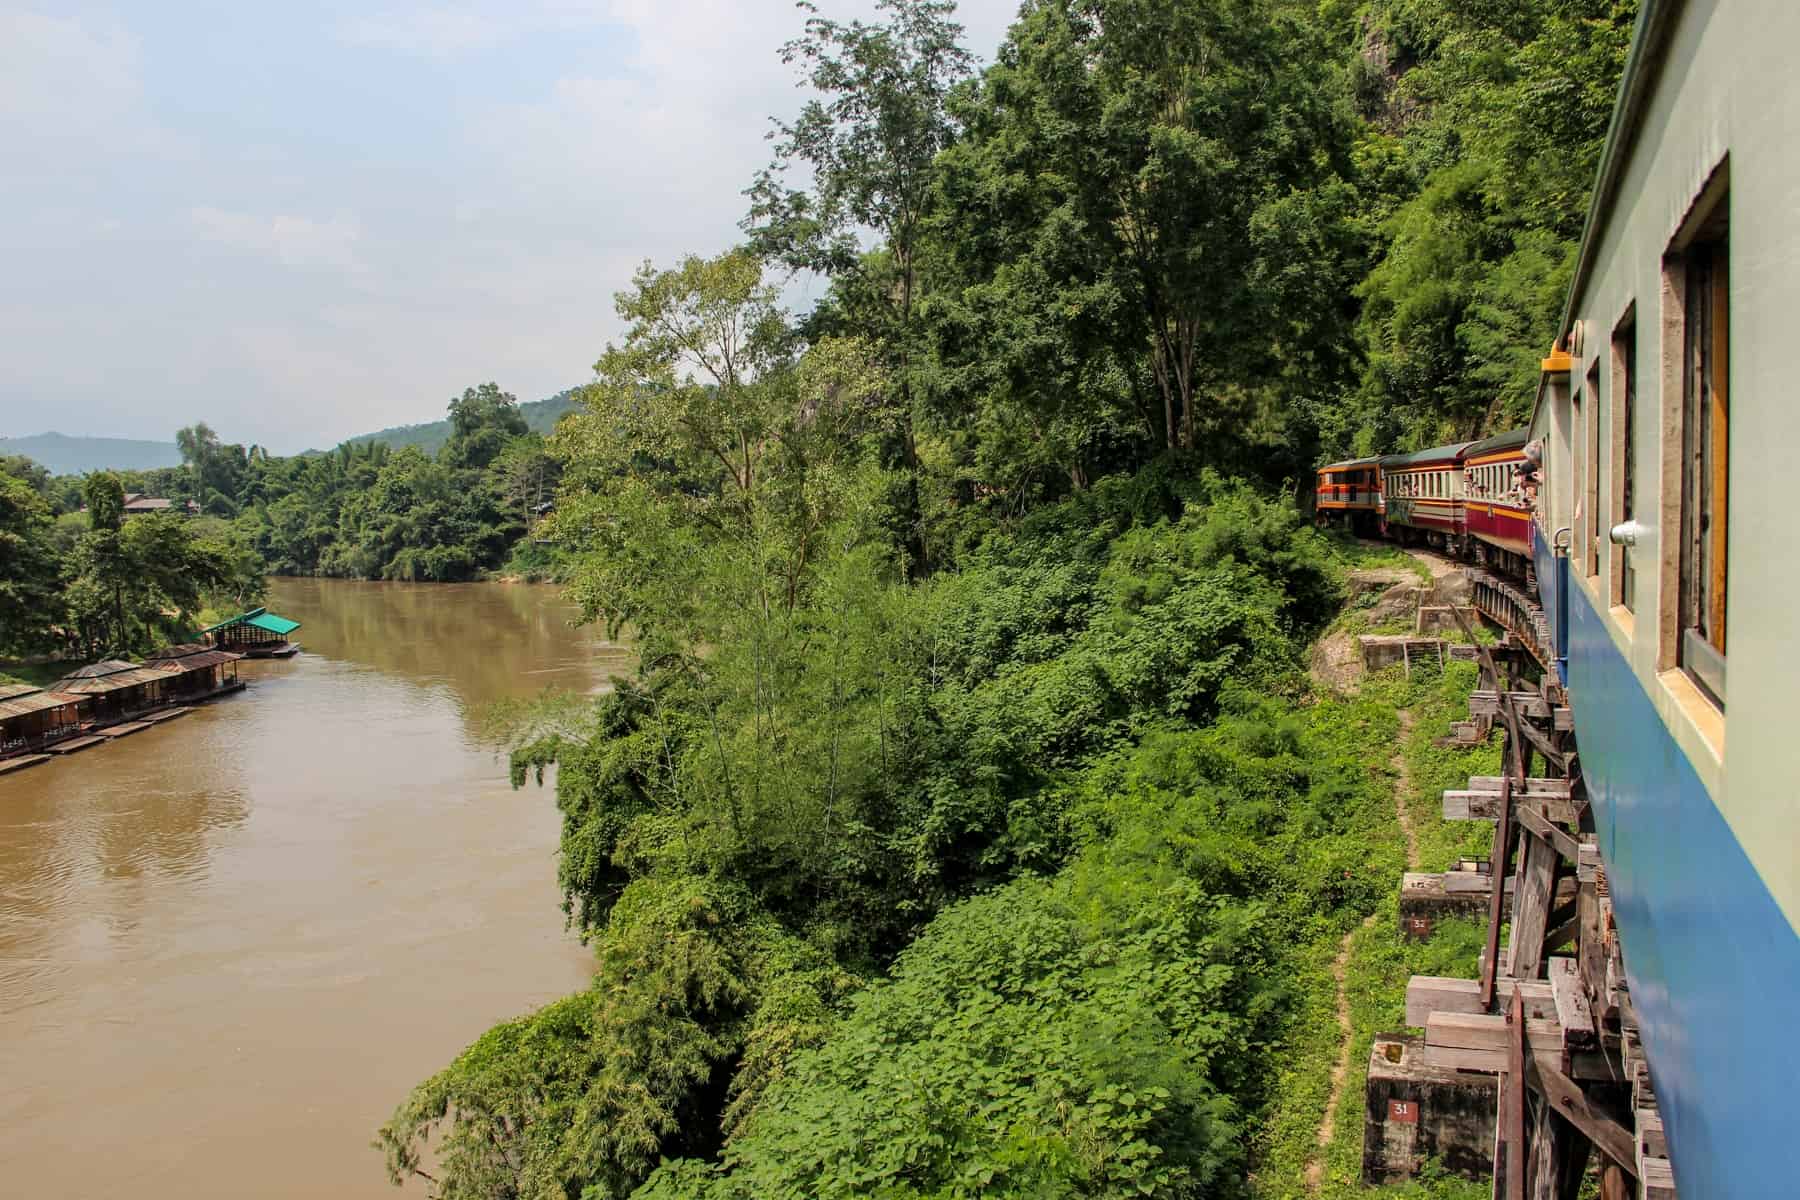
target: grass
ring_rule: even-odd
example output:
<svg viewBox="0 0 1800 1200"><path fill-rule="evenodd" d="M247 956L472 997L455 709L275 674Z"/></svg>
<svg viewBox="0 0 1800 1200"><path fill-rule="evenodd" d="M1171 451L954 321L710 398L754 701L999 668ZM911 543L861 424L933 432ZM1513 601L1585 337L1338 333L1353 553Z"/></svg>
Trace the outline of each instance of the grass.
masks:
<svg viewBox="0 0 1800 1200"><path fill-rule="evenodd" d="M1358 539L1334 528L1324 535L1347 570L1395 570L1416 575L1421 583L1429 584L1431 580L1430 570L1424 564L1396 545Z"/></svg>
<svg viewBox="0 0 1800 1200"><path fill-rule="evenodd" d="M1440 675L1434 663L1422 669L1416 667L1410 681L1389 670L1365 683L1365 693L1411 711L1414 723L1403 750L1411 786L1402 798L1417 840L1420 871L1443 871L1465 856L1485 857L1491 852L1492 824L1484 821L1446 821L1442 815L1442 791L1465 787L1470 776L1499 774L1500 753L1496 738L1476 747L1439 746L1437 742L1449 734L1452 722L1467 719L1467 697L1474 688L1478 674L1475 664L1451 661Z"/></svg>
<svg viewBox="0 0 1800 1200"><path fill-rule="evenodd" d="M19 665L9 666L0 671L0 684L21 683L41 687L63 677L74 667L74 663L65 662L39 665Z"/></svg>
<svg viewBox="0 0 1800 1200"><path fill-rule="evenodd" d="M1404 1028L1404 989L1411 974L1474 975L1483 938L1480 922L1468 919L1443 920L1427 943L1403 942L1398 935L1399 869L1393 869L1393 883L1366 922L1351 935L1344 985L1351 1025L1349 1065L1330 1143L1325 1147L1319 1196L1472 1200L1489 1194L1489 1186L1431 1172L1408 1184L1366 1188L1361 1183L1363 1108L1368 1060L1375 1035ZM1487 822L1447 822L1441 817L1441 791L1498 769L1498 748L1492 744L1471 748L1437 746L1452 721L1463 719L1476 676L1474 665L1452 662L1445 671L1417 670L1409 680L1396 668L1365 679L1355 702L1321 703L1318 719L1351 721L1370 704L1383 711L1411 710L1413 727L1399 747L1410 783L1400 797L1416 835L1421 870L1441 870L1468 852L1488 853L1492 828ZM1264 1119L1251 1186L1259 1200L1297 1200L1311 1195L1306 1176L1330 1092L1330 1076L1341 1048L1332 966L1342 935L1321 938L1301 954L1291 1037L1276 1051L1282 1057L1274 1100ZM1391 813L1370 831L1369 857L1384 868L1404 858L1404 834ZM1391 761L1394 743L1365 740L1358 751L1372 775L1398 787Z"/></svg>

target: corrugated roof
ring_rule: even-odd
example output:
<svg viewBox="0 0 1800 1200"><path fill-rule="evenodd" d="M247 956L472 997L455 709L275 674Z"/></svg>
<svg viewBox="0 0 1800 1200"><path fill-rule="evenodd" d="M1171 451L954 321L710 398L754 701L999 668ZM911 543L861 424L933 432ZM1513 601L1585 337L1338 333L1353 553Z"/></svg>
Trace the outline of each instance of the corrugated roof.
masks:
<svg viewBox="0 0 1800 1200"><path fill-rule="evenodd" d="M68 676L51 686L54 691L70 695L100 695L148 684L166 682L169 676L168 671L126 664L128 669L99 677L86 677Z"/></svg>
<svg viewBox="0 0 1800 1200"><path fill-rule="evenodd" d="M146 666L161 671L178 673L205 669L243 659L242 654L197 643L190 643L161 649L149 656Z"/></svg>
<svg viewBox="0 0 1800 1200"><path fill-rule="evenodd" d="M71 695L48 693L35 690L28 694L0 700L0 721L58 708L73 706L80 702L80 697Z"/></svg>
<svg viewBox="0 0 1800 1200"><path fill-rule="evenodd" d="M138 669L138 665L121 660L102 660L71 672L63 678L68 680L101 678L131 670Z"/></svg>
<svg viewBox="0 0 1800 1200"><path fill-rule="evenodd" d="M0 684L0 700L9 699L42 690L35 685L20 683L22 684Z"/></svg>
<svg viewBox="0 0 1800 1200"><path fill-rule="evenodd" d="M246 623L264 630L282 636L289 634L300 627L300 623L277 615L264 612L252 618Z"/></svg>
<svg viewBox="0 0 1800 1200"><path fill-rule="evenodd" d="M283 636L299 628L301 623L269 613L266 608L257 608L230 618L200 631L201 635L210 634L235 625L246 624Z"/></svg>

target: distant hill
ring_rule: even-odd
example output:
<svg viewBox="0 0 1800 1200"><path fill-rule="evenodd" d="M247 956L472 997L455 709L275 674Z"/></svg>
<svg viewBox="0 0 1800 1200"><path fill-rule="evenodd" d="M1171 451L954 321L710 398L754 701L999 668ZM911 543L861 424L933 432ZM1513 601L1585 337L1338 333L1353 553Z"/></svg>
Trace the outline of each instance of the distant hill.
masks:
<svg viewBox="0 0 1800 1200"><path fill-rule="evenodd" d="M394 449L415 445L427 454L434 454L450 437L450 424L448 418L432 422L398 426L346 439L355 444L382 442ZM575 407L575 389L571 388L546 399L521 403L518 410L525 416L529 429L547 435L562 416Z"/></svg>
<svg viewBox="0 0 1800 1200"><path fill-rule="evenodd" d="M181 455L175 443L140 440L65 435L53 432L24 437L0 438L0 456L25 455L56 475L79 474L97 470L148 470L182 465ZM432 455L448 440L450 429L448 418L434 422L397 426L347 439L354 443L383 442L396 449L413 445ZM545 399L522 403L519 407L531 430L548 434L560 417L575 407L574 388Z"/></svg>
<svg viewBox="0 0 1800 1200"><path fill-rule="evenodd" d="M76 436L51 432L32 436L0 439L0 457L23 454L57 475L83 473L98 470L146 470L180 465L182 460L177 446L172 442Z"/></svg>

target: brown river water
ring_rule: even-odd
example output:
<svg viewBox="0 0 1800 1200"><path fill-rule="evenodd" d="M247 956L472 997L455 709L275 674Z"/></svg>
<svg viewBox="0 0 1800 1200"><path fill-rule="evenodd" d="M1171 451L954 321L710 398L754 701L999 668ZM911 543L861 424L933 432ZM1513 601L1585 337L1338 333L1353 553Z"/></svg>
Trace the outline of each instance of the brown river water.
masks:
<svg viewBox="0 0 1800 1200"><path fill-rule="evenodd" d="M481 705L553 686L591 692L630 666L626 651L568 623L573 613L552 588L526 585L420 585L274 580L268 607L303 623L299 658L243 665L250 689L145 732L0 779L0 1195L24 1197L382 1197L424 1194L416 1182L396 1192L370 1139L411 1086L444 1065L489 1026L586 985L592 959L564 928L554 876L558 821L549 789L510 790L502 761L473 735Z"/></svg>

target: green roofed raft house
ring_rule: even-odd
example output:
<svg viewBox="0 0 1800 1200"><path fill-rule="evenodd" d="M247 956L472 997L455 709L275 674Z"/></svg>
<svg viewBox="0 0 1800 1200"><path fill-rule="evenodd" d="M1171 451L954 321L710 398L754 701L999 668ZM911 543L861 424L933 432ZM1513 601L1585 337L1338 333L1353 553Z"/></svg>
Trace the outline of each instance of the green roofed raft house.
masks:
<svg viewBox="0 0 1800 1200"><path fill-rule="evenodd" d="M200 631L200 635L216 647L244 654L254 658L288 657L300 651L299 644L291 641L289 635L300 627L300 623L268 612L265 608L257 608Z"/></svg>

